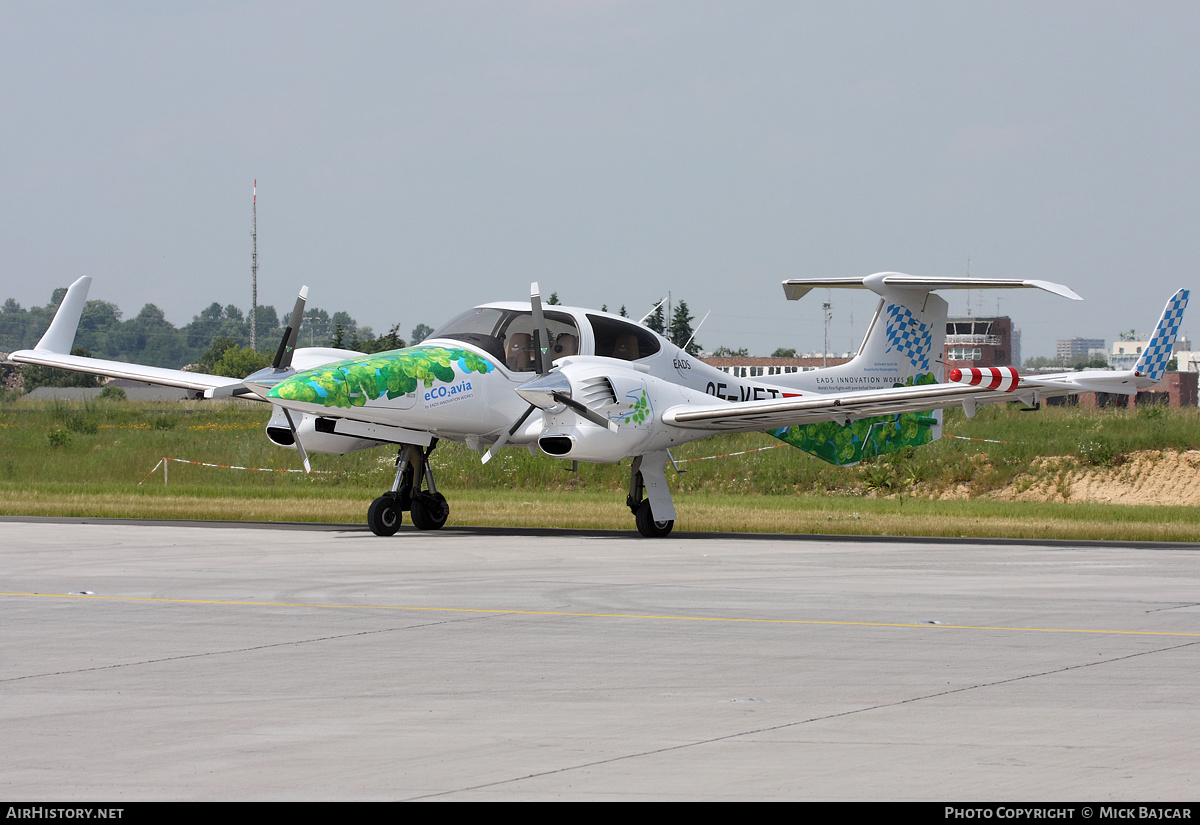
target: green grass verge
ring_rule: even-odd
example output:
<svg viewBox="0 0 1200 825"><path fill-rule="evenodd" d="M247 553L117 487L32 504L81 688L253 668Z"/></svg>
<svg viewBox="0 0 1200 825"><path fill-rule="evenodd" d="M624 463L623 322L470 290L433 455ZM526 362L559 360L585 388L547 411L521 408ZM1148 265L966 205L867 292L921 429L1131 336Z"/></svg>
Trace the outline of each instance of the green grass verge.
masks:
<svg viewBox="0 0 1200 825"><path fill-rule="evenodd" d="M1189 450L1200 446L1200 415L1197 410L1087 411L1069 408L1023 413L1011 406L986 408L973 420L952 412L947 416L946 433L1000 443L945 439L928 447L873 460L851 468L834 467L784 445L763 434L723 436L687 445L674 452L688 472L670 479L680 514L679 529L772 532L1194 541L1200 538L1200 509L1186 507L998 502L985 498L1034 468L1042 456L1072 456L1075 462L1099 467L1119 465L1132 451L1162 449ZM368 502L391 484L393 451L380 449L341 456L314 456L314 466L331 474L237 471L171 463L166 486L162 469L146 477L162 457L285 470L300 466L295 453L272 446L262 435L269 411L261 404L200 402L149 409L136 401L85 404L15 402L0 405L0 510L1 514L252 520L362 522ZM486 466L463 445L443 443L433 455L439 484L452 503L451 524L633 529L624 503L629 465L581 465L580 473L569 472L569 464L510 448ZM966 488L970 498L962 501L930 500L942 490ZM747 450L760 451L725 458L685 461Z"/></svg>

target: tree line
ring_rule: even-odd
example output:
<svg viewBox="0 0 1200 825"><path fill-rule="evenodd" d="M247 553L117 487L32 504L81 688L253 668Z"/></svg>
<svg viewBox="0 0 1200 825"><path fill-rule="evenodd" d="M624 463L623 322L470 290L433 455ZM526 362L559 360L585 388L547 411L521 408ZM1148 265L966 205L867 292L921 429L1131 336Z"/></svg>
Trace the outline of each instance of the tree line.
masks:
<svg viewBox="0 0 1200 825"><path fill-rule="evenodd" d="M217 374L234 374L217 370L252 368L237 374L237 378L270 363L284 330L277 310L271 305L258 305L255 324L259 353L249 349L250 325L247 314L235 305L214 302L179 329L167 321L162 310L149 302L134 316L126 319L120 307L108 301L88 300L83 307L73 352L99 358L177 369L194 364L197 370ZM377 337L370 326L361 326L345 311L330 313L318 307L306 308L298 346L333 346L365 352L376 352L406 346L396 323L386 334ZM54 290L47 305L26 309L9 297L0 308L0 352L33 348L47 329L67 291L64 286ZM48 377L25 367L26 391L32 383L42 385L49 383ZM433 330L422 323L413 328L411 340L416 342L428 336Z"/></svg>
<svg viewBox="0 0 1200 825"><path fill-rule="evenodd" d="M149 302L134 316L127 319L116 304L99 300L86 301L72 352L93 357L170 368L191 367L200 372L242 377L270 363L283 332L281 316L272 305L259 305L255 316L259 352L251 351L249 314L233 304L212 303L181 328L173 326L158 307ZM305 310L298 346L330 346L370 353L396 349L422 341L434 331L426 324L416 324L407 342L400 334L398 323L378 337L370 326L360 326L347 311L329 312L316 306ZM0 308L0 351L8 352L34 347L49 325L67 291L60 286L45 306L26 309L10 297ZM700 355L703 347L694 339L695 321L686 301L678 300L666 311L662 303L645 319L645 325L696 357ZM92 376L24 367L26 391L40 385L92 386ZM747 351L720 347L712 354L747 355ZM558 293L551 294L548 304L559 304ZM774 355L794 355L794 351L779 350ZM624 305L618 314L629 317Z"/></svg>

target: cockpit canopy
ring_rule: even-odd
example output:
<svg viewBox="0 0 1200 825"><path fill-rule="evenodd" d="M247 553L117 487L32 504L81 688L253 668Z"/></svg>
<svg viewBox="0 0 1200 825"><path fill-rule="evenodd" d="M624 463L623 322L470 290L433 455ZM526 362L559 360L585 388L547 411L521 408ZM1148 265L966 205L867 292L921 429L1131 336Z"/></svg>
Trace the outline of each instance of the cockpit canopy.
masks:
<svg viewBox="0 0 1200 825"><path fill-rule="evenodd" d="M656 336L646 328L627 320L590 313L581 316L587 326L582 336L578 317L568 312L547 309L543 312L547 329L538 336L548 335L551 361L577 354L592 354L632 361L647 357L659 351L661 346ZM484 306L466 311L447 322L428 337L458 340L473 345L506 364L514 372L536 372L535 330L531 310ZM590 347L594 352L585 352Z"/></svg>

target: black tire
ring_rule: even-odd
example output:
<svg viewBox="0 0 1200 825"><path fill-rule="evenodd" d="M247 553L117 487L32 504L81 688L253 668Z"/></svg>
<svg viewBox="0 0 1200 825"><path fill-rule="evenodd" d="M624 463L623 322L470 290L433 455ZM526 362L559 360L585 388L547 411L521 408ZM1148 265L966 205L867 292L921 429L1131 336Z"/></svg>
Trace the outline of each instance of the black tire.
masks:
<svg viewBox="0 0 1200 825"><path fill-rule="evenodd" d="M419 530L434 530L442 528L447 520L449 513L449 507L445 498L441 493L431 494L427 492L421 492L413 494L410 514L412 523Z"/></svg>
<svg viewBox="0 0 1200 825"><path fill-rule="evenodd" d="M368 524L373 533L378 536L392 536L397 532L402 521L402 512L397 505L396 497L390 493L379 497L373 501L369 508L367 518Z"/></svg>
<svg viewBox="0 0 1200 825"><path fill-rule="evenodd" d="M654 521L651 509L650 501L647 499L642 501L638 507L635 518L638 531L643 536L649 538L660 538L668 536L672 531L675 520Z"/></svg>

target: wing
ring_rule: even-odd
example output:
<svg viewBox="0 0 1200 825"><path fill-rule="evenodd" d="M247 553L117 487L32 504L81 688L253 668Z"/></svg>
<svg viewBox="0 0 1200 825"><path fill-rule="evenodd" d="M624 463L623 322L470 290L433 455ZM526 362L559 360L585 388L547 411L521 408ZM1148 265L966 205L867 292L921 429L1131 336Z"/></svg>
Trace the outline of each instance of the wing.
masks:
<svg viewBox="0 0 1200 825"><path fill-rule="evenodd" d="M703 405L678 405L663 412L663 422L688 429L734 432L750 432L833 420L843 424L864 418L959 407L971 418L979 406L1006 401L1020 401L1033 407L1047 398L1087 392L1101 392L1132 395L1156 382L1133 371L1104 370L1020 378L1012 368L982 368L1008 371L1011 377L1009 390L994 388L999 382L971 385L966 375L962 382L797 397L749 402L719 402Z"/></svg>
<svg viewBox="0 0 1200 825"><path fill-rule="evenodd" d="M189 390L207 398L234 396L257 398L262 394L247 387L244 379L69 355L92 280L91 276L83 276L71 285L48 329L33 349L14 352L9 356L12 361L110 377L128 379ZM360 355L358 352L329 348L312 348L296 350L294 362L287 346L289 338L294 345L294 328L299 326L294 312L293 319L276 359L278 365L286 348L288 364L281 375ZM302 290L297 306L301 306L306 292Z"/></svg>
<svg viewBox="0 0 1200 825"><path fill-rule="evenodd" d="M185 389L210 398L233 395L252 395L240 379L112 361L57 353L36 348L12 353L10 357L13 362L38 365L97 375L141 381L148 383Z"/></svg>
<svg viewBox="0 0 1200 825"><path fill-rule="evenodd" d="M13 362L58 368L78 372L143 381L149 383L186 389L207 396L241 394L245 389L240 379L70 355L70 352L92 280L91 276L83 276L71 285L48 329L33 349L14 352L9 356Z"/></svg>
<svg viewBox="0 0 1200 825"><path fill-rule="evenodd" d="M972 415L978 406L1002 401L1027 400L1020 386L1008 392L958 384L934 384L881 390L872 390L747 402L721 402L705 405L681 405L667 409L662 416L665 423L688 429L734 432L758 431L825 421L844 423L864 418L946 408L961 405Z"/></svg>
<svg viewBox="0 0 1200 825"><path fill-rule="evenodd" d="M755 431L823 421L846 423L862 418L962 406L969 418L980 405L1015 399L1034 407L1045 398L1088 392L1133 395L1156 384L1164 375L1189 297L1189 291L1181 288L1169 299L1147 347L1132 371L1097 370L1019 377L1013 368L989 368L951 371L952 383L893 388L740 403L684 404L663 411L663 422L690 429L735 432ZM1040 281L1028 283L1043 287Z"/></svg>

